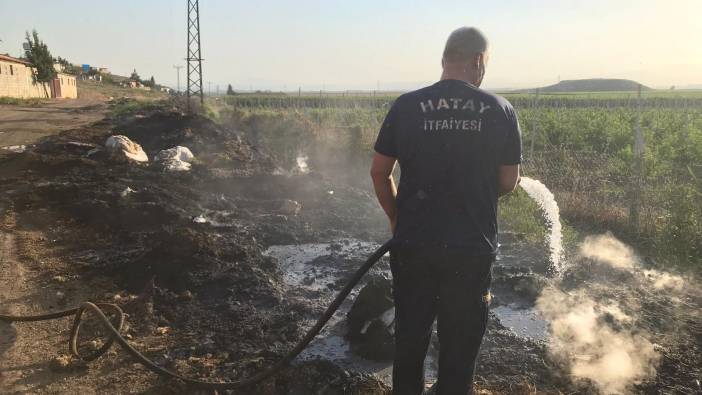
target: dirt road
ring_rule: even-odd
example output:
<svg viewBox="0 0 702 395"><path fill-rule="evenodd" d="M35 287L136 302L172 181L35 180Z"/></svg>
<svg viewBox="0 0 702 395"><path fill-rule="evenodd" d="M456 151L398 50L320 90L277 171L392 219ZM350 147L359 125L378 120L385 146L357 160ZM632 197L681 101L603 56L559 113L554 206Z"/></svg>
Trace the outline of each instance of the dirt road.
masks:
<svg viewBox="0 0 702 395"><path fill-rule="evenodd" d="M57 134L63 131L85 127L101 120L107 115L110 99L115 98L131 98L143 101L148 101L165 99L166 95L161 92L122 88L114 85L97 83L92 81L78 81L79 98L75 100L61 99L45 100L38 104L30 105L0 105L0 148L9 146L28 145L34 144L43 137Z"/></svg>
<svg viewBox="0 0 702 395"><path fill-rule="evenodd" d="M75 100L51 101L34 106L30 105L0 105L0 147L22 145L28 145L36 143L40 138L58 133L65 130L74 129L96 122L105 117L108 107L105 100L97 97Z"/></svg>
<svg viewBox="0 0 702 395"><path fill-rule="evenodd" d="M47 369L42 367L41 349L55 346L51 340L51 334L61 330L52 322L29 326L8 324L0 322L0 388L2 393L21 393L37 391L47 383ZM30 272L20 261L17 255L14 217L0 204L0 290L0 303L9 314L32 314L32 309L41 306L46 306L48 301L37 280L37 272Z"/></svg>
<svg viewBox="0 0 702 395"><path fill-rule="evenodd" d="M72 362L67 356L67 341L71 317L51 321L9 324L0 322L0 394L49 393L77 393L84 394L138 392L167 393L173 391L169 384L154 382L154 376L132 364L130 360L113 349L101 360L94 363L90 369L84 364ZM114 291L113 285L104 279L94 278L87 280L70 267L70 263L57 246L57 242L61 237L60 225L44 231L24 221L17 221L16 213L0 202L0 305L6 314L29 315L69 308L84 300L105 299L105 292ZM129 385L125 387L119 378L130 377Z"/></svg>
<svg viewBox="0 0 702 395"><path fill-rule="evenodd" d="M20 314L19 309L15 306L10 304L11 300L24 293L25 278L24 272L15 257L14 250L14 239L13 234L5 230L8 224L3 223L0 232L0 287L3 291L0 294L0 305L8 305L7 313L12 314ZM17 341L17 333L15 328L11 325L0 322L0 373L0 383L4 386L17 378L16 371L7 370L6 361L18 359L18 355L14 346ZM25 389L17 386L7 387L10 391L20 391ZM0 202L0 218L4 218L5 210Z"/></svg>

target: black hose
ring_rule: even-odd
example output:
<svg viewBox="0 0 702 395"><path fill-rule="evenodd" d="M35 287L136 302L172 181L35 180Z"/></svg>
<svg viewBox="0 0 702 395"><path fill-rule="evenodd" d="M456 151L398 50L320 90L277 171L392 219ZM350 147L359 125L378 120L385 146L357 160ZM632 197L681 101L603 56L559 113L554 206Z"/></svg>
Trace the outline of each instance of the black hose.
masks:
<svg viewBox="0 0 702 395"><path fill-rule="evenodd" d="M74 315L74 320L70 336L69 345L70 353L75 357L85 361L92 361L103 355L115 341L133 357L146 368L157 374L170 377L198 387L222 390L240 388L250 386L276 374L302 352L322 329L360 280L377 261L390 250L391 241L388 241L376 250L354 274L315 324L307 333L301 341L280 360L266 370L248 378L232 382L210 382L181 376L158 365L146 357L130 345L120 334L124 319L123 311L115 304L85 302L76 308L47 314L31 316L22 316L0 315L0 321L11 322L25 322L49 320ZM110 337L106 343L93 353L87 356L78 355L77 340L83 315L86 310L93 312L106 329L110 332ZM103 309L110 309L115 315L117 321L115 326L105 314Z"/></svg>

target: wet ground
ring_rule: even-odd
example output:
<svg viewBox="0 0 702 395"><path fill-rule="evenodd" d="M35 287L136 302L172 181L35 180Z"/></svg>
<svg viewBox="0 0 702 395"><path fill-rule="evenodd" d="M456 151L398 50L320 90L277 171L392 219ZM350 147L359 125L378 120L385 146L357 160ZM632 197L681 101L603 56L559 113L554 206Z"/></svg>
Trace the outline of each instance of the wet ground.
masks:
<svg viewBox="0 0 702 395"><path fill-rule="evenodd" d="M263 253L276 259L283 273L283 279L292 296L317 300L325 304L331 302L336 292L352 273L379 245L353 239L340 239L327 243L276 245L270 247ZM350 296L331 320L328 326L301 356L302 360L321 358L330 360L348 369L376 374L380 378L387 384L391 384L392 366L391 360L379 361L361 357L353 352L351 345L347 338L348 330L347 315L355 298L362 287L367 283L369 278L379 277L389 280L391 276L386 255L381 263L377 264ZM518 337L533 339L537 342L542 342L547 338L548 323L535 311L533 302L512 294L508 296L500 290L494 293L493 320L498 322ZM436 381L437 363L437 340L435 334L426 364L426 376L428 384ZM506 253L499 258L496 270L500 271L503 267L515 266L520 267L525 263ZM503 248L508 252L516 248L517 244L511 244L510 248ZM389 319L392 323L393 312L389 310Z"/></svg>
<svg viewBox="0 0 702 395"><path fill-rule="evenodd" d="M281 358L303 335L367 254L387 237L387 224L370 190L351 186L311 169L307 175L288 171L292 164L280 164L263 149L250 146L238 132L226 130L206 119L173 113L158 113L105 120L43 139L25 152L0 152L0 201L4 210L3 234L19 235L11 241L14 258L26 270L42 274L22 288L47 290L37 302L25 289L2 298L14 307L34 303L38 311L76 304L85 299L117 301L129 314L127 334L138 348L171 370L203 378L237 379L250 376ZM501 233L502 249L495 268L491 319L475 377L483 393L596 393L599 387L590 380L573 378L569 361L554 357L549 347L550 328L535 308L540 294L549 284L549 249L526 242L522 234ZM37 347L24 337L3 345L0 376L7 388L70 394L76 387L95 392L130 375L130 385L117 387L123 392L173 393L194 391L171 381L160 380L116 352L79 371L31 375L64 349L63 338L48 328L41 335L48 340ZM349 299L309 349L284 373L242 393L281 394L324 393L387 394L390 365L389 361L371 361L351 353L345 337ZM698 317L666 305L654 292L646 292L643 300L649 301L647 330L660 332L659 343L665 350L659 373L640 382L633 392L655 393L678 387L681 393L692 393L700 364ZM115 161L105 155L87 156L89 149L100 145L116 131L141 144L149 156L176 145L188 146L197 159L189 173L166 173L157 166ZM565 274L558 286L576 290L588 282L597 266L589 263ZM655 321L674 310L686 324L675 328L686 337L666 335L671 329ZM385 260L375 267L369 277L388 277ZM699 306L693 296L678 297L691 306ZM38 364L28 368L29 361L16 359L25 354ZM427 362L430 377L434 368L432 352ZM619 293L628 289L630 282L620 282ZM17 332L33 330L26 326L13 325Z"/></svg>

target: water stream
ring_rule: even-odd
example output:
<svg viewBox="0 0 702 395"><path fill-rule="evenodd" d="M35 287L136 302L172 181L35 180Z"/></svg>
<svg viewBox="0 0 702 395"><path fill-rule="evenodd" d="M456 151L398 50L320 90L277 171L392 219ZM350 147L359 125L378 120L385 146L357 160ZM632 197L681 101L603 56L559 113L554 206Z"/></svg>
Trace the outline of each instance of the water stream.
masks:
<svg viewBox="0 0 702 395"><path fill-rule="evenodd" d="M535 201L539 204L550 227L549 239L548 240L550 251L550 259L554 273L558 275L562 274L564 269L563 262L562 225L560 221L560 217L559 208L553 194L544 184L537 180L527 177L521 177L520 187Z"/></svg>

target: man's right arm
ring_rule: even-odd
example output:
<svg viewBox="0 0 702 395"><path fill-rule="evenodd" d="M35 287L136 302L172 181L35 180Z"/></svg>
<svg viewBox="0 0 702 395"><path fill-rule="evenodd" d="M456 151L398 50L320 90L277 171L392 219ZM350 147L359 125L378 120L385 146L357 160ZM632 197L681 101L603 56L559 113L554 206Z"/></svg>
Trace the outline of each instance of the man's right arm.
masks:
<svg viewBox="0 0 702 395"><path fill-rule="evenodd" d="M397 217L397 208L396 204L397 190L392 174L396 162L395 158L386 156L376 152L374 155L370 172L378 201L385 212L389 220L392 233L394 233Z"/></svg>
<svg viewBox="0 0 702 395"><path fill-rule="evenodd" d="M375 191L379 202L389 219L393 235L397 218L397 210L396 203L397 189L392 174L392 172L397 162L398 153L396 137L398 125L397 124L398 99L388 112L379 132L374 148L375 151L370 171Z"/></svg>

